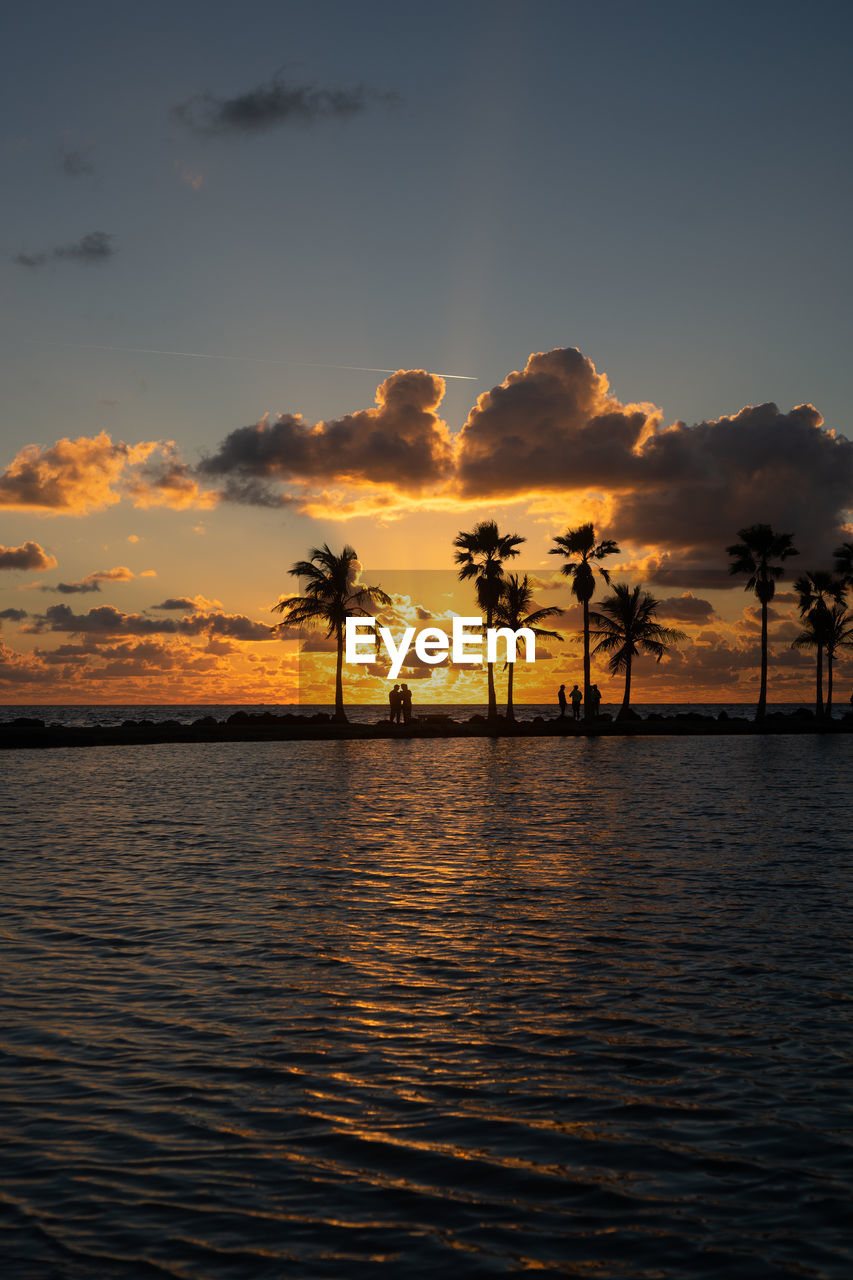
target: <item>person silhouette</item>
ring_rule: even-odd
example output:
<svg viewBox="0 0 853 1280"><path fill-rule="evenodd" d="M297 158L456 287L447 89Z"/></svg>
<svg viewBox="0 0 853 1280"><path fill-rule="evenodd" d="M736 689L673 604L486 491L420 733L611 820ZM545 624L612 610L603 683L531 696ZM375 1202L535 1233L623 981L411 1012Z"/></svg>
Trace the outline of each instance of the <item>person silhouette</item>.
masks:
<svg viewBox="0 0 853 1280"><path fill-rule="evenodd" d="M403 683L401 691L401 705L403 720L404 724L409 724L411 720L412 708L412 694L407 684Z"/></svg>
<svg viewBox="0 0 853 1280"><path fill-rule="evenodd" d="M594 718L599 714L599 710L601 699L601 694L597 684L592 684L590 691L591 717Z"/></svg>
<svg viewBox="0 0 853 1280"><path fill-rule="evenodd" d="M561 684L558 691L558 702L560 709L560 718L564 718L566 713L567 701L565 689L565 684Z"/></svg>
<svg viewBox="0 0 853 1280"><path fill-rule="evenodd" d="M582 694L577 684L575 684L572 689L569 696L571 700L572 706L573 720L580 721L580 713L582 698Z"/></svg>
<svg viewBox="0 0 853 1280"><path fill-rule="evenodd" d="M389 693L389 718L392 723L399 721L399 717L401 705L401 697L399 684L395 684L394 688Z"/></svg>

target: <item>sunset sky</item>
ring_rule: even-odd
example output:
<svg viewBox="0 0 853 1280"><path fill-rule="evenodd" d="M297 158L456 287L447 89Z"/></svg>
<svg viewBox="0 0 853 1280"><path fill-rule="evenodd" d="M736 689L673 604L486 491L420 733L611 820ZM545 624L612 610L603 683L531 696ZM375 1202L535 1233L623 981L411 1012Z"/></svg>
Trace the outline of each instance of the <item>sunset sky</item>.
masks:
<svg viewBox="0 0 853 1280"><path fill-rule="evenodd" d="M740 527L762 521L792 535L801 555L790 563L771 613L771 703L810 697L813 661L792 651L795 575L831 564L833 547L853 536L853 447L851 443L852 7L847 3L476 3L148 3L33 3L9 19L2 57L2 445L0 453L0 702L290 702L298 679L294 648L269 634L272 605L294 585L286 570L320 544L355 546L366 578L393 591L399 620L468 611L449 575L454 534L488 517L528 539L515 567L536 577L539 604L571 606L550 539L587 519L622 549L608 564L617 581L643 582L662 602L661 618L690 636L670 662L637 666L635 701L752 701L757 691L758 611L724 554ZM526 692L534 699L582 676L575 609L558 624L567 632ZM460 695L419 680L421 702ZM838 695L848 700L853 665L840 669ZM606 701L621 696L621 682L603 677Z"/></svg>

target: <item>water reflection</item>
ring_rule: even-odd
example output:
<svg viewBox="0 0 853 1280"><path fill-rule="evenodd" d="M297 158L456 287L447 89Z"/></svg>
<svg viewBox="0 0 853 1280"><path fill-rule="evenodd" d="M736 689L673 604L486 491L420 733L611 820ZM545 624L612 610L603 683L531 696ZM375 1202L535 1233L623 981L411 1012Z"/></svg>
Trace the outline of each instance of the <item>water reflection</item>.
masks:
<svg viewBox="0 0 853 1280"><path fill-rule="evenodd" d="M850 1198L850 1161L839 1121L847 1087L849 1028L839 1017L850 946L842 907L849 885L845 743L755 738L718 741L609 740L279 744L152 748L10 756L18 786L3 803L4 946L5 1178L11 1255L21 1275L135 1276L154 1266L164 1275L480 1275L526 1267L579 1275L846 1276L850 1264L840 1226Z"/></svg>

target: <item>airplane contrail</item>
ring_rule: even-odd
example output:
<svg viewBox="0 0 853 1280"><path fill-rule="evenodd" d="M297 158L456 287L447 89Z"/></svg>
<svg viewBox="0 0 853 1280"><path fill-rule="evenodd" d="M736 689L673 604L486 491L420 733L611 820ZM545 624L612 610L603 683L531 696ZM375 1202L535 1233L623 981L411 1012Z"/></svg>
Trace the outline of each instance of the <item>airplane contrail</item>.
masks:
<svg viewBox="0 0 853 1280"><path fill-rule="evenodd" d="M349 371L358 371L391 374L399 371L394 369L342 365L294 360L175 351L159 349L118 346L107 346L95 344L61 343L48 342L46 344L79 349L132 353L157 354L167 356L211 360L223 360L280 365L289 365ZM447 373L440 373L436 375L446 379L475 381L479 378L469 375L459 375Z"/></svg>

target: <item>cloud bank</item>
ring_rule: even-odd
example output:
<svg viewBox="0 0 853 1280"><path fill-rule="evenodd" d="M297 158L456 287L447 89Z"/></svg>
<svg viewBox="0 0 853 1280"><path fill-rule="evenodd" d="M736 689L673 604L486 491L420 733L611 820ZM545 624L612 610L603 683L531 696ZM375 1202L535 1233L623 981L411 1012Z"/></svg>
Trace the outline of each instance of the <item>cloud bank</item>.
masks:
<svg viewBox="0 0 853 1280"><path fill-rule="evenodd" d="M629 549L630 571L671 590L733 587L724 550L743 526L764 522L792 535L805 564L825 561L835 546L851 536L845 527L853 507L853 442L825 426L817 409L805 403L785 412L770 402L690 426L680 420L667 427L653 404L622 402L590 360L573 347L532 354L525 366L480 396L455 437L439 414L446 382L425 370L399 370L379 384L374 406L313 424L290 411L232 431L195 466L181 457L173 441L147 441L131 446L103 434L23 449L0 476L0 508L80 515L127 499L138 507L203 508L226 502L273 508L296 507L303 513L341 518L401 514L413 509L469 511L473 504L532 503L539 514L597 505L597 529Z"/></svg>

